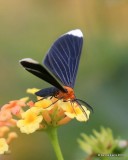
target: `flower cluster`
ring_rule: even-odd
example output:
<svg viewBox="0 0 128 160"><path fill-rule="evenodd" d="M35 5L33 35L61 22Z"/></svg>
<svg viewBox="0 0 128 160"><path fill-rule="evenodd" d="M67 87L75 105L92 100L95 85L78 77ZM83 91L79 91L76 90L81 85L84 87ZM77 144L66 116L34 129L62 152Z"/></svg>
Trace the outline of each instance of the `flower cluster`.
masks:
<svg viewBox="0 0 128 160"><path fill-rule="evenodd" d="M41 98L42 97L37 97L37 101L34 103L33 101L29 101L27 104L29 107L29 109L21 114L21 119L17 121L17 125L20 129L22 133L27 133L27 134L35 132L37 130L43 129L44 130L51 126L55 127L68 123L71 119L75 118L80 121L87 121L89 117L90 112L87 108L83 106L83 108L86 113L88 117L85 116L82 111L76 103L71 104L68 100L68 102L64 102L61 100L59 100L54 97L49 97L45 99ZM37 89L33 88L35 89L28 89L27 92L30 93L34 94L37 90Z"/></svg>
<svg viewBox="0 0 128 160"><path fill-rule="evenodd" d="M0 125L1 127L5 126L12 127L18 127L22 133L30 134L38 130L46 130L50 127L56 127L67 123L72 120L71 119L75 118L79 121L86 121L89 119L90 111L84 106L82 106L82 110L79 105L76 102L72 103L70 101L66 102L63 102L63 100L58 100L57 98L53 97L49 97L44 99L41 97L36 97L36 102L32 101L27 97L21 99L17 100L11 101L3 106L0 111ZM8 140L2 139L0 139L0 154L2 154L7 151L8 151ZM27 92L33 94L39 89L28 89ZM86 114L86 117L83 112L83 110Z"/></svg>
<svg viewBox="0 0 128 160"><path fill-rule="evenodd" d="M2 108L1 106L0 115L0 154L9 153L9 146L13 139L17 138L19 136L15 133L17 132L13 132L9 129L11 129L11 127L15 127L17 122L17 118L16 120L15 117L19 117L20 113L24 110L21 108L26 106L25 102L26 102L28 98L22 98L22 99L11 101L7 104L5 104Z"/></svg>
<svg viewBox="0 0 128 160"><path fill-rule="evenodd" d="M116 154L123 153L124 151L128 146L128 142L126 140L122 140L115 138L114 137L111 129L110 128L106 128L102 127L101 128L100 132L98 132L95 130L93 130L93 135L91 135L89 136L83 133L82 135L81 133L82 139L78 139L78 142L82 150L83 150L88 154L90 158L87 159L91 159L98 156L100 154L108 155L111 154Z"/></svg>

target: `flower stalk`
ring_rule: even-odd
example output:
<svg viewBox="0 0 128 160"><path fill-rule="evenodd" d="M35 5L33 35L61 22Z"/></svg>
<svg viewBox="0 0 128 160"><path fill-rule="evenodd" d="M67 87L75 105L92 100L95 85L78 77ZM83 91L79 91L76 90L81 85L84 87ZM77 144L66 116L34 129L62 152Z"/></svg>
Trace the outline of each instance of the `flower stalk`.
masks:
<svg viewBox="0 0 128 160"><path fill-rule="evenodd" d="M57 159L58 160L64 160L61 150L59 143L57 132L57 127L50 127L47 129L47 133L50 139L52 145L54 149Z"/></svg>

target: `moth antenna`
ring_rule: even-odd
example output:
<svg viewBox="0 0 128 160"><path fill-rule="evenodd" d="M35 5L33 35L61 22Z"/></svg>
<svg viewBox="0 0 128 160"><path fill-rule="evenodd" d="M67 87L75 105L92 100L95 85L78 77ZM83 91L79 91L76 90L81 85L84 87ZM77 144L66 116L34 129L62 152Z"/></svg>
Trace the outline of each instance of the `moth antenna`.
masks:
<svg viewBox="0 0 128 160"><path fill-rule="evenodd" d="M76 101L77 103L80 107L81 110L87 119L88 119L87 113L85 111L82 106L77 100L78 99L75 99L75 103Z"/></svg>
<svg viewBox="0 0 128 160"><path fill-rule="evenodd" d="M73 101L70 100L71 105L73 109L73 111L75 112L76 116L77 114L73 106Z"/></svg>
<svg viewBox="0 0 128 160"><path fill-rule="evenodd" d="M49 97L47 96L45 97L44 97L36 101L37 102L45 99Z"/></svg>
<svg viewBox="0 0 128 160"><path fill-rule="evenodd" d="M63 98L59 98L61 99L58 99L50 105L47 107L45 108L48 108L56 103Z"/></svg>
<svg viewBox="0 0 128 160"><path fill-rule="evenodd" d="M93 112L94 112L93 108L86 102L80 99L75 99L76 101L81 103L85 105L86 107L87 105L87 109L88 108Z"/></svg>

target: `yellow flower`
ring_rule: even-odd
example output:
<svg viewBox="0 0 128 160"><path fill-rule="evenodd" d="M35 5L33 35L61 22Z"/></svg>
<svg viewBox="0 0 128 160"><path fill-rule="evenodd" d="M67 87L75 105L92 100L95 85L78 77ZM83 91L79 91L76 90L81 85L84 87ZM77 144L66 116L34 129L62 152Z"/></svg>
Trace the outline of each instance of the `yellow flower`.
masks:
<svg viewBox="0 0 128 160"><path fill-rule="evenodd" d="M59 104L58 105L62 107L64 110L66 115L72 119L75 118L79 121L87 121L89 119L90 111L88 110L87 109L85 106L80 106L76 103L78 102L70 103L72 102L66 102L60 101L58 102Z"/></svg>
<svg viewBox="0 0 128 160"><path fill-rule="evenodd" d="M52 105L54 101L55 98L50 99L50 96L49 98L37 101L37 103L36 101L34 106L41 109L45 109L50 110L52 108L53 108L54 105Z"/></svg>
<svg viewBox="0 0 128 160"><path fill-rule="evenodd" d="M40 100L33 105L38 108L41 112L43 117L43 120L40 126L40 129L45 129L49 126L58 126L63 125L67 123L72 119L75 118L79 121L87 121L89 118L90 112L87 108L83 106L78 106L80 105L76 102L72 103L70 101L66 102L63 102L63 100L59 100L55 98L48 97L47 99ZM83 108L80 108L81 107Z"/></svg>
<svg viewBox="0 0 128 160"><path fill-rule="evenodd" d="M7 143L5 138L0 138L0 154L3 154L8 151L9 147Z"/></svg>
<svg viewBox="0 0 128 160"><path fill-rule="evenodd" d="M27 93L34 94L38 91L40 90L36 88L28 88L27 91Z"/></svg>
<svg viewBox="0 0 128 160"><path fill-rule="evenodd" d="M40 122L41 122L43 118L42 115L38 115L40 114L40 112L36 107L32 107L32 108L23 113L22 113L21 117L22 115L22 119L17 121L17 126L21 129L19 130L23 133L29 134L35 132L38 128L39 130Z"/></svg>
<svg viewBox="0 0 128 160"><path fill-rule="evenodd" d="M33 88L28 88L26 91L26 92L31 94L34 95L36 95L34 94L40 90L41 89ZM37 97L36 96L37 100L39 100L43 98L38 96Z"/></svg>

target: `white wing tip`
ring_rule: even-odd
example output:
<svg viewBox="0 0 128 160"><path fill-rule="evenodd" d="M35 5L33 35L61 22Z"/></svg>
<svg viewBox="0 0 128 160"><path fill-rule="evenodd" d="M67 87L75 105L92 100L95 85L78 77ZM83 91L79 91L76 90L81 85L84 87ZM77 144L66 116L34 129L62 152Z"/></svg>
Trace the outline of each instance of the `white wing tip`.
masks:
<svg viewBox="0 0 128 160"><path fill-rule="evenodd" d="M30 58L24 58L19 61L20 63L24 61L31 63L39 64L38 63L38 62Z"/></svg>
<svg viewBox="0 0 128 160"><path fill-rule="evenodd" d="M67 33L67 34L79 37L83 37L83 34L80 29L74 29L76 30L72 30L68 32Z"/></svg>

